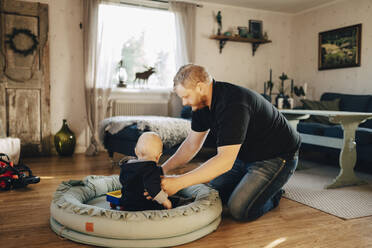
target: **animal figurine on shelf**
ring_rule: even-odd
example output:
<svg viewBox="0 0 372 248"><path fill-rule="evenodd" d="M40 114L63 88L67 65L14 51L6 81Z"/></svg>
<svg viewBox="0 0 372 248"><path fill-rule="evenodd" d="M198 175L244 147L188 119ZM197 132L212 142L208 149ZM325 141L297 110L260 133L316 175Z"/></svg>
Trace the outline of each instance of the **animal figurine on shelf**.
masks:
<svg viewBox="0 0 372 248"><path fill-rule="evenodd" d="M135 74L135 78L134 82L137 82L138 79L138 84L141 86L147 87L147 82L149 78L152 74L156 72L154 67L144 67L148 69L147 70L142 72L138 72Z"/></svg>

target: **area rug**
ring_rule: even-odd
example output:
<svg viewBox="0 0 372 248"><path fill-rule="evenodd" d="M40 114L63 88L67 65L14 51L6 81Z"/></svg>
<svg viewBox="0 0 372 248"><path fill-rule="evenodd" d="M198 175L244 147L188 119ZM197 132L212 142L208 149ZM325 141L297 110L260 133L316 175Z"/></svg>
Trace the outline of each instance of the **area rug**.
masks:
<svg viewBox="0 0 372 248"><path fill-rule="evenodd" d="M368 216L372 215L372 175L361 173L356 173L358 177L368 182L366 185L346 187L335 189L324 189L325 185L329 185L339 172L339 168L325 165L316 164L306 161L300 161L301 166L302 170L297 170L284 187L285 191L284 197L306 205L311 207L344 219L350 219Z"/></svg>

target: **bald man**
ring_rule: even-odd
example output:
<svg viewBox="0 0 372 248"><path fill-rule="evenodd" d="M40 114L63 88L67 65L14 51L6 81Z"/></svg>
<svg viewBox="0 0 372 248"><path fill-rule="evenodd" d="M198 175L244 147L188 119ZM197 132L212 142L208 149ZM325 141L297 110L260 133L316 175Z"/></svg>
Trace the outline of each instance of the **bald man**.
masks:
<svg viewBox="0 0 372 248"><path fill-rule="evenodd" d="M144 132L139 138L135 148L136 160L130 160L122 164L121 163L120 180L122 187L121 207L126 211L131 211L154 210L168 209L172 208L172 204L167 195L161 188L160 183L160 176L163 175L163 171L161 167L157 166L159 159L162 154L163 144L159 136L153 132ZM146 199L144 195L145 190L154 201Z"/></svg>

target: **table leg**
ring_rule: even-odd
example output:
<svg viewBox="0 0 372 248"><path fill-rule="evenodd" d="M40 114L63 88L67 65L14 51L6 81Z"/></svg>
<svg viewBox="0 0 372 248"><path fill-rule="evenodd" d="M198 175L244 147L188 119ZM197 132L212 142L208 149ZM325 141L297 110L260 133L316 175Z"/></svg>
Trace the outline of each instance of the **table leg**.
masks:
<svg viewBox="0 0 372 248"><path fill-rule="evenodd" d="M341 124L344 131L344 137L343 146L341 151L339 160L340 166L340 171L338 175L331 184L326 186L327 189L336 188L347 186L366 184L366 182L358 178L355 174L354 169L357 155L356 152L355 134L357 128L360 123L360 121L351 120L345 119L340 118L339 121Z"/></svg>
<svg viewBox="0 0 372 248"><path fill-rule="evenodd" d="M294 120L288 119L289 124L295 129L293 130L297 130L297 126L299 122L299 120L295 119Z"/></svg>
<svg viewBox="0 0 372 248"><path fill-rule="evenodd" d="M308 119L311 116L308 114L285 114L285 113L283 114L288 121L290 125L295 129L293 130L297 130L297 126L300 120Z"/></svg>

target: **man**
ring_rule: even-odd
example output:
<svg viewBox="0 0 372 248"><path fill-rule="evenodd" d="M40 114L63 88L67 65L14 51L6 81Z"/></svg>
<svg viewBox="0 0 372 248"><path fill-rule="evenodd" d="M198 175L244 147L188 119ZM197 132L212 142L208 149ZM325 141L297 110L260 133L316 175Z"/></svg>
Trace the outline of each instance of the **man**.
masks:
<svg viewBox="0 0 372 248"><path fill-rule="evenodd" d="M200 66L190 64L181 67L174 78L174 89L184 105L192 107L192 130L175 154L162 165L163 170L166 176L170 170L190 161L201 148L206 137L210 131L216 138L217 154L197 168L187 173L177 176L167 176L162 179L162 189L171 196L182 189L195 184L210 182L211 186L218 190L223 203L227 205L232 216L238 220L254 220L277 206L283 193L281 189L293 173L297 165L298 158L297 154L300 144L300 137L273 105L257 93L251 90L228 83L214 81L205 69Z"/></svg>

